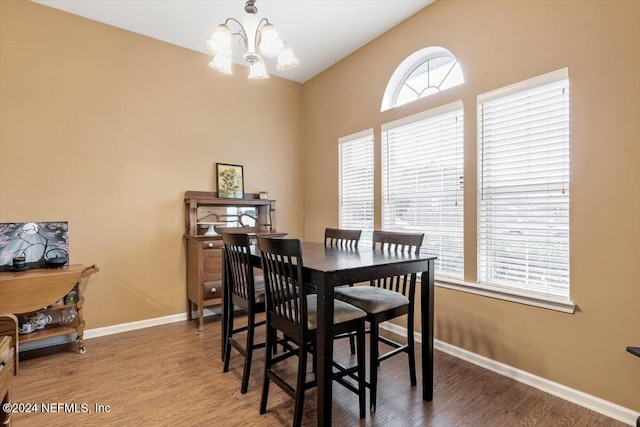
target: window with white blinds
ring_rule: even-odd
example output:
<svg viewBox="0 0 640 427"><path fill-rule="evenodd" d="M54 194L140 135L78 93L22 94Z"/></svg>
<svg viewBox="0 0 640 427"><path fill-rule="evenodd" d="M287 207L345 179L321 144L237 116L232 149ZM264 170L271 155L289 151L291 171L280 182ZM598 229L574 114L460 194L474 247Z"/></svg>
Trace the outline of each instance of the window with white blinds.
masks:
<svg viewBox="0 0 640 427"><path fill-rule="evenodd" d="M374 142L373 129L339 139L339 227L345 229L359 229L363 231L358 247L369 248L372 243L372 234L374 226Z"/></svg>
<svg viewBox="0 0 640 427"><path fill-rule="evenodd" d="M569 300L569 89L568 70L564 69L478 96L478 172L479 176L478 203L478 279L481 284L496 286L517 293L534 294L544 299Z"/></svg>
<svg viewBox="0 0 640 427"><path fill-rule="evenodd" d="M463 279L464 253L464 233L463 131L463 105L460 101L390 123L382 125L382 229L391 231L424 232L425 236L421 252L437 256L435 273L438 278L447 278Z"/></svg>

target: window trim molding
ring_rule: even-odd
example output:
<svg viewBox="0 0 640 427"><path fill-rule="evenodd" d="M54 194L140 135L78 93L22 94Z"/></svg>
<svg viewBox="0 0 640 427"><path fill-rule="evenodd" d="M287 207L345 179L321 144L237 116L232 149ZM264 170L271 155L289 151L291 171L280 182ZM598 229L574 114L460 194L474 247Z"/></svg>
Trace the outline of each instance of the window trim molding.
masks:
<svg viewBox="0 0 640 427"><path fill-rule="evenodd" d="M446 278L435 278L435 285L439 287L459 291L481 296L532 306L553 310L569 314L575 314L576 304L569 298L556 297L549 295L545 295L521 291L483 284L474 283Z"/></svg>
<svg viewBox="0 0 640 427"><path fill-rule="evenodd" d="M541 75L506 86L478 95L476 103L477 105L518 92L552 83L563 80L569 79L568 67L566 67Z"/></svg>
<svg viewBox="0 0 640 427"><path fill-rule="evenodd" d="M448 104L443 105L412 115L403 117L394 121L385 123L381 125L381 132L384 132L390 129L432 117L464 108L463 100L459 100Z"/></svg>
<svg viewBox="0 0 640 427"><path fill-rule="evenodd" d="M370 128L365 130L345 136L341 137L338 138L338 144L349 142L353 140L363 138L370 135L373 136L374 134L374 129Z"/></svg>

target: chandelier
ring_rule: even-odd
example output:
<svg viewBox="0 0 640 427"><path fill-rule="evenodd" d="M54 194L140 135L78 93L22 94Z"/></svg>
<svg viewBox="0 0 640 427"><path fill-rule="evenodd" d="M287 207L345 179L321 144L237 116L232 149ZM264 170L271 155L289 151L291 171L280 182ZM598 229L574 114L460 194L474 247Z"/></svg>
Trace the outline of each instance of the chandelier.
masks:
<svg viewBox="0 0 640 427"><path fill-rule="evenodd" d="M246 13L241 22L233 18L228 18L224 23L217 26L211 38L206 41L207 49L215 56L208 65L215 70L225 74L232 74L231 64L232 60L232 36L238 35L244 52L243 56L249 65L249 79L264 79L269 77L262 57L277 57L277 70L286 71L296 66L299 62L286 42L280 38L278 31L266 18L258 18L255 0L247 0L244 9ZM239 28L236 33L231 32L230 25L235 23Z"/></svg>

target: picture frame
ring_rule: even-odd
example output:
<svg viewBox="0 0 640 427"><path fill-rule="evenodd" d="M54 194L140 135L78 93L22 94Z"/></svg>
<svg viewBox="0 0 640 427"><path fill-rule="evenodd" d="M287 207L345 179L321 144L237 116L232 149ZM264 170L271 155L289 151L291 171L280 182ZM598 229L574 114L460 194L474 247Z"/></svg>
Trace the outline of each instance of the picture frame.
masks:
<svg viewBox="0 0 640 427"><path fill-rule="evenodd" d="M216 163L216 190L219 198L244 199L244 185L243 166L239 165L222 163Z"/></svg>

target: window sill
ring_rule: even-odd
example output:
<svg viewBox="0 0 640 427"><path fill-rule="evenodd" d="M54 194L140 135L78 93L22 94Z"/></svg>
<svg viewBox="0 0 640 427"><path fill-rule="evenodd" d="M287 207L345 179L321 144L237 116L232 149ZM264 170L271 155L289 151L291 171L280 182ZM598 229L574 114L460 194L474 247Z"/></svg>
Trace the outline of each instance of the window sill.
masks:
<svg viewBox="0 0 640 427"><path fill-rule="evenodd" d="M575 312L575 303L571 300L553 296L543 297L538 295L522 292L518 293L491 286L449 279L443 280L436 279L436 286L440 287L503 300L562 312L572 314Z"/></svg>

